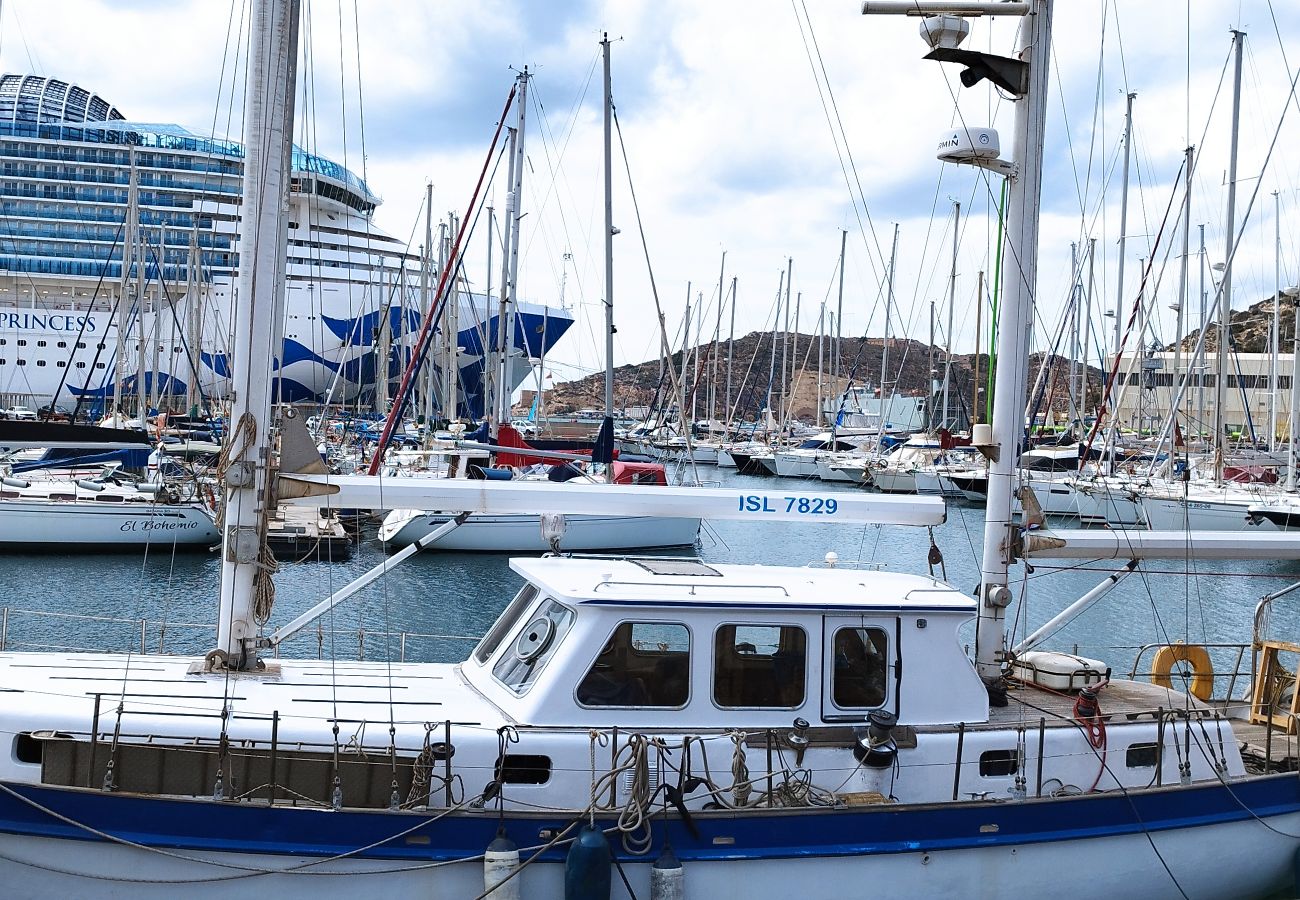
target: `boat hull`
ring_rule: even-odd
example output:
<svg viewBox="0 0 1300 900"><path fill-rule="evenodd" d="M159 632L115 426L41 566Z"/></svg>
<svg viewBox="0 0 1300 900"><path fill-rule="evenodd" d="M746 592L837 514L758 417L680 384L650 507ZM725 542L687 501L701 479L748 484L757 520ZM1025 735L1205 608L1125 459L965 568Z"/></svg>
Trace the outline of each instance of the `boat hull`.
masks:
<svg viewBox="0 0 1300 900"><path fill-rule="evenodd" d="M75 550L93 549L130 550L149 545L173 545L204 549L220 543L221 537L210 515L198 503L174 504L101 503L94 501L42 502L19 500L0 501L0 550L25 551L46 549Z"/></svg>
<svg viewBox="0 0 1300 900"><path fill-rule="evenodd" d="M1261 530L1274 531L1279 530L1273 522L1250 516L1249 503L1202 499L1163 498L1143 495L1140 501L1147 526L1153 530L1203 530L1257 532Z"/></svg>
<svg viewBox="0 0 1300 900"><path fill-rule="evenodd" d="M1089 894L1117 897L1260 897L1289 887L1300 819L1300 786L1292 774L1218 784L1025 800L738 813L729 810L655 817L650 852L635 857L621 848L612 818L597 816L597 824L608 829L619 864L637 896L648 896L651 865L667 838L688 875L692 896L732 896L740 884L746 898L785 900L797 891L807 896L837 896L852 884L889 884L891 896L1046 896L1060 891L1068 873L1085 872ZM358 887L381 896L477 896L483 889L481 854L501 827L527 858L542 850L520 875L522 897L562 897L567 841L541 849L584 815L508 813L500 820L495 810L397 812L268 806L264 803L157 798L12 783L0 785L0 876L13 897L227 897L242 884L285 897L356 897Z"/></svg>

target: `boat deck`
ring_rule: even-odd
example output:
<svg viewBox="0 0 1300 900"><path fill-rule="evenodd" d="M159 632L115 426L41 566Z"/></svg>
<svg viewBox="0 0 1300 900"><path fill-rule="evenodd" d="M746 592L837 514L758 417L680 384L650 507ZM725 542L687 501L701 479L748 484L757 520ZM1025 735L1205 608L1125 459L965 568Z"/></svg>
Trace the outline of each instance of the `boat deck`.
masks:
<svg viewBox="0 0 1300 900"><path fill-rule="evenodd" d="M1042 717L1047 727L1060 726L1074 727L1073 713L1077 694L1057 692L1017 681L1011 683L1006 707L991 707L988 724L972 726L976 728L1005 728L1020 725L1036 725ZM1187 694L1142 682L1117 680L1109 682L1101 691L1098 700L1102 715L1108 722L1146 717L1154 718L1160 709L1213 709L1209 705Z"/></svg>
<svg viewBox="0 0 1300 900"><path fill-rule="evenodd" d="M1233 733L1248 769L1258 771L1300 771L1300 735L1286 733L1283 728L1273 727L1271 738L1265 725L1249 723L1242 718L1243 710L1235 707L1230 716L1223 704L1204 702L1191 695L1142 682L1116 680L1109 683L1100 693L1099 700L1102 714L1107 722L1153 718L1159 710L1201 709L1231 718ZM1076 695L1057 692L1013 681L1007 706L990 708L989 722L966 727L972 730L1023 726L1037 729L1039 719L1044 719L1045 727L1074 727L1073 711Z"/></svg>

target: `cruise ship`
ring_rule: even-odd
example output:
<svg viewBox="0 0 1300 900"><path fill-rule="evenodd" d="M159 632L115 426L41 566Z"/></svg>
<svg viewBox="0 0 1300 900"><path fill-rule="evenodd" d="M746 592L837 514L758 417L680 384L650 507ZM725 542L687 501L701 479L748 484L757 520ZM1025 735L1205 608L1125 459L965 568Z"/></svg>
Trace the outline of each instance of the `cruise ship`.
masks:
<svg viewBox="0 0 1300 900"><path fill-rule="evenodd" d="M119 397L121 407L183 408L224 396L231 370L226 352L235 279L243 155L240 143L195 134L178 125L132 122L99 95L69 82L28 74L3 74L0 85L0 404L38 407L49 403L108 411ZM422 319L420 258L372 223L379 199L360 177L336 162L294 147L283 347L278 367L279 395L285 401L382 403L377 374L386 367L390 382L399 377ZM484 413L485 358L498 349L498 302L465 290L457 303L460 415L475 417ZM566 310L520 303L514 314L511 380L516 387L573 322Z"/></svg>

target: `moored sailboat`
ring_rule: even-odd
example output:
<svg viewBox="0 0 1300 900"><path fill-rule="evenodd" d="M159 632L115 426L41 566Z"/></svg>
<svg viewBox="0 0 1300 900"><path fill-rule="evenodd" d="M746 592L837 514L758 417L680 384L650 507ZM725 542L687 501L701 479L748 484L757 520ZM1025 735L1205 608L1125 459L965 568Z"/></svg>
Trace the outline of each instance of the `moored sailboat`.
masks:
<svg viewBox="0 0 1300 900"><path fill-rule="evenodd" d="M273 472L256 447L265 437L271 399L250 389L229 469L219 643L202 662L162 657L2 656L0 712L15 751L0 761L0 872L11 891L30 896L225 896L245 882L289 896L354 896L358 891L455 896L561 896L568 870L608 886L615 867L640 896L659 870L686 867L693 895L768 898L831 894L870 880L906 897L1054 893L1086 870L1089 889L1104 896L1260 895L1287 884L1300 838L1300 786L1293 774L1249 775L1230 720L1192 695L1138 682L1105 683L1105 664L1008 645L1003 618L1012 598L1007 569L1023 534L1010 512L1027 353L1002 349L991 447L984 567L975 599L935 578L846 569L705 565L693 560L552 558L514 562L526 586L460 666L273 660L272 649L312 621L310 613L269 632L259 516ZM310 506L337 501L365 507L430 503L467 512L542 511L559 496L582 512L630 503L662 513L700 511L737 518L934 525L944 516L937 498L578 486L336 477L284 464L274 486L279 499ZM984 12L1028 12L1017 44L1024 67L1019 84L1012 236L1021 255L1002 312L1007 345L1018 341L1035 271L1035 217L1052 1L977 4ZM257 8L264 31L250 58L291 71L296 3ZM265 196L247 195L245 208L272 252L279 185L271 165ZM270 356L254 315L273 293L249 291L246 366ZM269 117L286 140L292 89L279 87ZM962 649L962 626L978 619L975 662ZM908 0L891 8L963 9L963 4ZM273 285L275 264L259 258L257 272ZM250 110L264 96L250 77Z"/></svg>

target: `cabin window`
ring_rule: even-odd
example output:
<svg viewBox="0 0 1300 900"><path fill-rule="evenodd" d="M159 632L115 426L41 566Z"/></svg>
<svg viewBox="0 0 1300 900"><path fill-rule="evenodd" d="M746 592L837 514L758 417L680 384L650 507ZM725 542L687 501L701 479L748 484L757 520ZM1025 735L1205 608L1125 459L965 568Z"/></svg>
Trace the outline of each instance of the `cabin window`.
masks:
<svg viewBox="0 0 1300 900"><path fill-rule="evenodd" d="M474 652L474 658L481 663L486 662L496 650L504 638L514 627L520 618L535 599L538 593L537 586L527 583L503 612L481 640Z"/></svg>
<svg viewBox="0 0 1300 900"><path fill-rule="evenodd" d="M1015 774L1019 767L1019 756L1017 751L1013 749L993 750L983 752L979 758L979 774L983 777L996 777L1007 776Z"/></svg>
<svg viewBox="0 0 1300 900"><path fill-rule="evenodd" d="M806 679L806 634L802 628L792 626L727 624L720 627L715 635L713 695L715 703L723 707L795 708L804 704Z"/></svg>
<svg viewBox="0 0 1300 900"><path fill-rule="evenodd" d="M1129 746L1126 751L1126 767L1131 768L1154 768L1157 764L1159 754L1157 743L1136 743Z"/></svg>
<svg viewBox="0 0 1300 900"><path fill-rule="evenodd" d="M689 699L690 635L685 625L651 622L624 622L616 627L576 690L578 704L591 707L682 707Z"/></svg>
<svg viewBox="0 0 1300 900"><path fill-rule="evenodd" d="M520 696L534 683L571 627L575 617L571 610L551 598L541 608L534 617L523 626L512 645L501 655L493 669L493 674L503 684Z"/></svg>
<svg viewBox="0 0 1300 900"><path fill-rule="evenodd" d="M835 631L833 643L832 699L836 706L842 708L874 708L884 704L887 696L888 634L881 628L847 627Z"/></svg>

